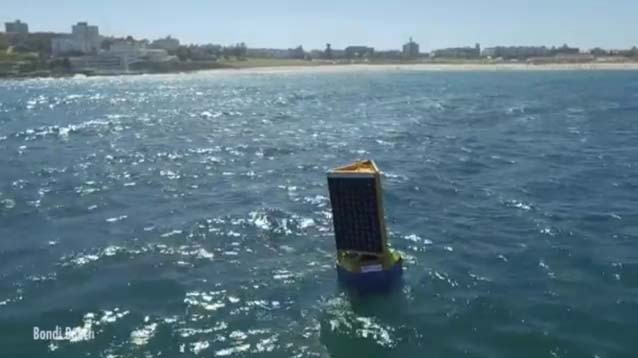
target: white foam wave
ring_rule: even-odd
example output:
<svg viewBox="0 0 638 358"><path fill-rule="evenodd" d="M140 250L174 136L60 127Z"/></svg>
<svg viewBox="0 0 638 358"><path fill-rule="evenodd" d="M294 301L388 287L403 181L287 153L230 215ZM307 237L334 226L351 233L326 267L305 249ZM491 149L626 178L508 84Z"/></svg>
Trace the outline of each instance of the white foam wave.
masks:
<svg viewBox="0 0 638 358"><path fill-rule="evenodd" d="M121 215L123 216L113 217L106 219L106 222L112 223L124 220L125 219L129 216L126 215Z"/></svg>
<svg viewBox="0 0 638 358"><path fill-rule="evenodd" d="M154 336L158 325L157 323L153 323L136 330L132 331L130 335L131 343L139 346L146 345L150 339Z"/></svg>
<svg viewBox="0 0 638 358"><path fill-rule="evenodd" d="M331 317L329 321L331 331L344 331L363 339L367 339L382 347L391 348L395 347L397 342L394 336L395 330L393 327L380 323L377 318L357 315L343 297L336 297L326 302L327 308L327 312Z"/></svg>
<svg viewBox="0 0 638 358"><path fill-rule="evenodd" d="M251 346L250 344L242 344L236 346L219 350L215 352L215 356L229 356L237 353L241 353L249 350Z"/></svg>
<svg viewBox="0 0 638 358"><path fill-rule="evenodd" d="M211 344L207 341L199 341L190 344L190 348L193 353L197 355L198 355L203 351L209 348Z"/></svg>
<svg viewBox="0 0 638 358"><path fill-rule="evenodd" d="M182 230L172 230L172 231L165 233L159 236L163 238L170 237L176 235L180 235L182 234Z"/></svg>

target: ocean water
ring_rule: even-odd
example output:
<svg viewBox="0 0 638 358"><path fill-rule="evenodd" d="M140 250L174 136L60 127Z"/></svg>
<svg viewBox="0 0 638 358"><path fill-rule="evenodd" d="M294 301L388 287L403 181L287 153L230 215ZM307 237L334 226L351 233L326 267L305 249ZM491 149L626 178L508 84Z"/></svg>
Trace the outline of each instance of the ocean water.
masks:
<svg viewBox="0 0 638 358"><path fill-rule="evenodd" d="M638 342L638 72L419 72L392 70L344 73L204 73L187 75L0 81L0 356L8 357L468 357L637 357ZM382 170L390 243L405 256L403 285L391 293L367 296L350 293L337 284L326 171L364 157L374 159ZM57 326L74 332L71 340L34 340L33 329L52 330Z"/></svg>

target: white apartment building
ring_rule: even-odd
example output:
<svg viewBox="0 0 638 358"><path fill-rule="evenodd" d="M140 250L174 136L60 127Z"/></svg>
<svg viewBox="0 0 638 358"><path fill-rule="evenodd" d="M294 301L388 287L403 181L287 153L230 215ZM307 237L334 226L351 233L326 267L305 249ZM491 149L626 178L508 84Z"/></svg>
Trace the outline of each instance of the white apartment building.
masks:
<svg viewBox="0 0 638 358"><path fill-rule="evenodd" d="M144 61L159 62L168 60L171 58L165 49L151 49L146 47L144 43L133 41L120 41L112 44L110 48L107 52L111 55L118 56L126 59L126 62L130 63Z"/></svg>
<svg viewBox="0 0 638 358"><path fill-rule="evenodd" d="M52 39L52 50L54 57L68 53L78 52L86 54L99 52L101 41L102 40L97 26L90 25L86 22L78 22L77 24L72 26L72 34L58 37Z"/></svg>

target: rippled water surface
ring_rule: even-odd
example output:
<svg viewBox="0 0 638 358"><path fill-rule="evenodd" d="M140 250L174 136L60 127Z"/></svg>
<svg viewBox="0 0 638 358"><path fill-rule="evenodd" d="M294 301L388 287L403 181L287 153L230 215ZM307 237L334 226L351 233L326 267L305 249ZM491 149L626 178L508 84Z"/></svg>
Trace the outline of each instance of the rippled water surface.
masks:
<svg viewBox="0 0 638 358"><path fill-rule="evenodd" d="M170 357L175 356L366 357L636 357L638 321L638 72L441 72L377 71L345 73L208 74L0 82L0 357ZM382 169L391 245L402 252L406 262L403 286L389 295L366 297L348 294L336 284L333 235L325 174L328 169L361 158L374 158ZM54 329L56 325L95 333L95 338L66 341L33 341L33 328Z"/></svg>

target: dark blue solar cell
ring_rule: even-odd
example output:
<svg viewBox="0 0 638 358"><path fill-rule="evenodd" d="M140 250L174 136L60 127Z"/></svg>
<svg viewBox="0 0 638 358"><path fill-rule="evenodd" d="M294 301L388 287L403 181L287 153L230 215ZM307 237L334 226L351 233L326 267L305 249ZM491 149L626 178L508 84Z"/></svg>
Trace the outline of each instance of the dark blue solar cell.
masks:
<svg viewBox="0 0 638 358"><path fill-rule="evenodd" d="M337 249L379 253L383 252L382 229L379 217L377 191L375 186L376 182L374 176L366 177L342 177L328 177L330 197L333 213L333 220Z"/></svg>

